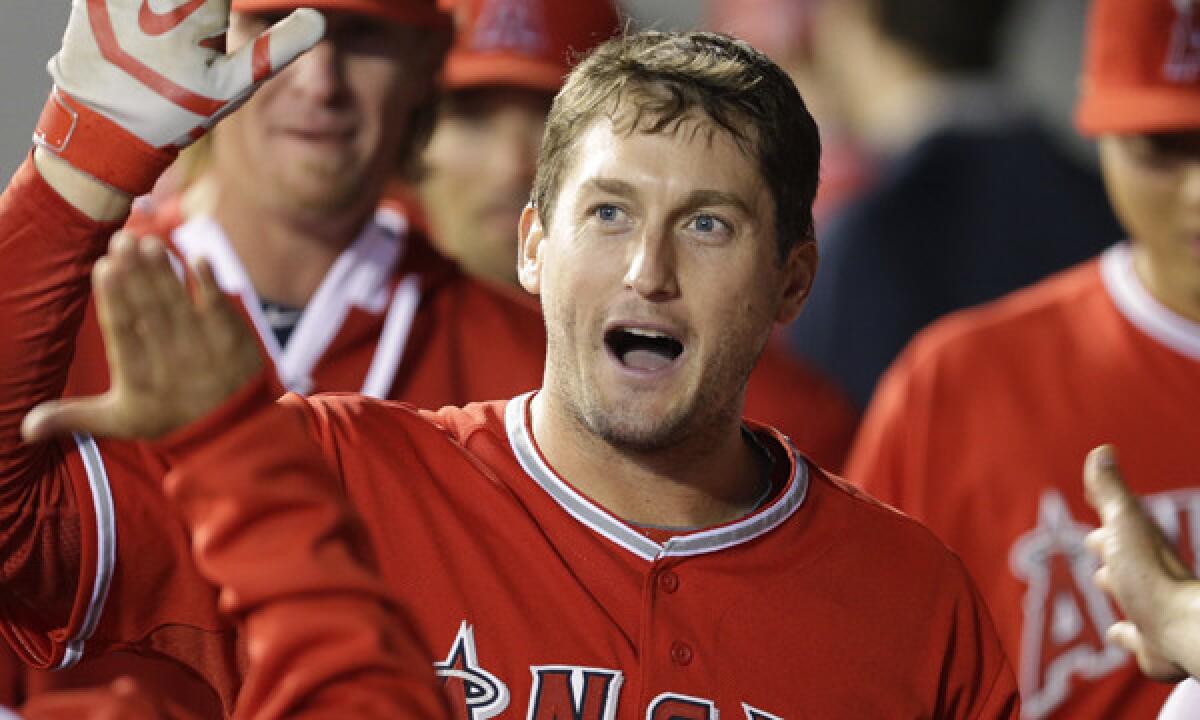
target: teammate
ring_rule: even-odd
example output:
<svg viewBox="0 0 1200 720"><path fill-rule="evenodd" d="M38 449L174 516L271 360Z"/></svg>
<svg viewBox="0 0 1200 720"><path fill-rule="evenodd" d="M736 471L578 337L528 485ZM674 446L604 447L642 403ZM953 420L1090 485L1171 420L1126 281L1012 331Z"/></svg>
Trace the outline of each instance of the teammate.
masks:
<svg viewBox="0 0 1200 720"><path fill-rule="evenodd" d="M25 655L55 664L71 654L127 643L186 662L228 694L232 637L191 565L180 562L183 530L164 521L145 447L115 438L168 436L152 449L179 472L264 476L259 445L284 453L287 468L334 475L363 519L387 584L410 605L420 638L463 716L636 717L797 716L1012 717L1016 689L977 593L955 557L918 525L856 493L795 453L781 434L740 419L746 379L773 326L798 312L816 269L811 217L819 157L817 129L786 74L747 46L716 35L647 33L607 42L573 71L548 118L532 206L522 214L521 281L541 298L547 325L547 362L541 390L512 399L430 412L352 395L277 400L278 386L238 324L184 302L168 257L153 240L96 265L96 290L121 310L106 321L113 386L103 397L40 405L57 396L87 289L85 274L124 207L156 169L143 159L125 165L142 185L93 160L120 141L123 159L212 118L146 109L136 134L116 122L83 86L59 84L81 119L67 142L41 145L0 200L0 247L6 258L0 290L0 323L18 330L0 352L0 483L7 597L3 626ZM122 12L126 54L167 72L164 50L198 89L216 93L203 68L226 68L196 44L218 29L192 16L166 37L137 32L130 0L108 0ZM101 82L127 77L97 54L78 7L63 57L77 50ZM15 440L17 419L36 404L22 426L27 445ZM174 643L145 641L169 627ZM93 122L109 128L97 148Z"/></svg>
<svg viewBox="0 0 1200 720"><path fill-rule="evenodd" d="M590 0L568 4L531 0L460 0L455 6L460 30L447 58L442 77L443 96L432 138L423 158L423 178L415 187L436 244L473 274L516 286L516 224L528 199L542 131L550 104L576 56L615 33L619 18L611 0ZM781 344L771 343L753 372L746 391L746 416L781 429L803 451L824 467L840 469L857 423L857 415L846 398L813 369L791 358Z"/></svg>
<svg viewBox="0 0 1200 720"><path fill-rule="evenodd" d="M300 392L357 391L434 408L484 397L505 397L538 384L545 332L530 304L471 280L431 249L425 236L412 228L403 203L384 194L397 162L413 164L427 136L434 79L450 38L450 15L437 9L435 0L234 0L228 46L239 48L281 14L306 5L326 11L330 31L316 48L274 79L214 131L199 158L197 177L182 194L140 203L129 223L138 233L154 233L169 241L183 259L205 257L212 261L221 286L243 306L286 388ZM86 319L67 394L95 394L108 385L95 318ZM484 347L494 362L474 361Z"/></svg>
<svg viewBox="0 0 1200 720"><path fill-rule="evenodd" d="M1142 677L1127 651L1104 641L1117 613L1091 577L1096 565L1084 546L1091 516L1076 478L1078 464L1091 447L1108 441L1120 448L1125 474L1189 566L1195 564L1200 493L1194 458L1200 418L1200 192L1200 14L1194 4L1173 0L1097 0L1092 8L1078 122L1083 133L1097 137L1108 194L1131 239L1094 260L988 306L954 316L918 338L892 369L867 415L846 475L871 493L922 520L962 556L988 602L1010 657L1016 659L1026 717L1146 717L1158 711L1167 689Z"/></svg>
<svg viewBox="0 0 1200 720"><path fill-rule="evenodd" d="M306 4L323 9L329 18L329 31L318 47L271 81L207 138L197 177L185 192L140 203L128 226L166 238L182 258L211 258L223 288L237 299L249 317L285 386L298 392L357 391L434 408L481 398L507 397L538 385L544 353L544 331L536 306L472 280L431 249L423 234L412 229L404 207L383 193L396 161L411 163L424 144L434 78L449 39L450 17L431 0L235 0L229 47L240 47L278 15ZM89 310L80 332L66 395L87 395L105 390L109 378L93 310ZM95 682L114 673L94 666L63 675L30 677L21 692ZM491 361L477 361L484 351Z"/></svg>

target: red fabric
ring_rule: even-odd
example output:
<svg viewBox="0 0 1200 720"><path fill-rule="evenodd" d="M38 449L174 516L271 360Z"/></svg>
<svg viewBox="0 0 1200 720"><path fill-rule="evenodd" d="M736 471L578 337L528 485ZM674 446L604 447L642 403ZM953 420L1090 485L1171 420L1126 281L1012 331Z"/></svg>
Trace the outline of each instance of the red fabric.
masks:
<svg viewBox="0 0 1200 720"><path fill-rule="evenodd" d="M304 7L312 7L320 10L363 14L405 25L451 28L451 16L438 8L437 0L306 0L302 3L298 0L233 0L231 8L234 12L251 13L263 13L286 12Z"/></svg>
<svg viewBox="0 0 1200 720"><path fill-rule="evenodd" d="M507 403L497 402L431 412L347 395L305 399L291 394L269 420L228 430L227 417L257 413L249 396L163 445L181 473L250 473L256 446L285 447L292 462L333 469L361 514L387 581L411 606L418 632L447 677L446 689L461 709L544 718L553 706L565 711L572 669L581 680L589 717L665 717L666 709L686 707L696 718L743 712L743 703L765 715L831 717L1015 717L1015 685L979 600L960 563L918 524L858 494L810 465L802 504L785 521L752 540L697 554L646 559L574 518L518 464L504 419ZM779 436L759 428L759 436L790 469L805 461L790 454ZM763 519L796 494L783 492L752 519ZM267 575L261 581L268 587L283 579Z"/></svg>
<svg viewBox="0 0 1200 720"><path fill-rule="evenodd" d="M1196 447L1200 432L1200 363L1158 343L1130 324L1117 310L1093 261L987 306L951 316L920 335L886 375L865 418L847 467L848 478L924 523L962 557L989 604L1007 652L1019 669L1025 715L1032 718L1154 717L1171 687L1145 680L1126 654L1105 647L1104 632L1115 611L1090 578L1096 564L1082 545L1084 534L1099 522L1083 499L1081 475L1085 453L1100 443L1116 443L1127 478L1136 493L1148 495L1158 518L1175 528L1190 562L1200 539L1200 483L1197 479Z"/></svg>

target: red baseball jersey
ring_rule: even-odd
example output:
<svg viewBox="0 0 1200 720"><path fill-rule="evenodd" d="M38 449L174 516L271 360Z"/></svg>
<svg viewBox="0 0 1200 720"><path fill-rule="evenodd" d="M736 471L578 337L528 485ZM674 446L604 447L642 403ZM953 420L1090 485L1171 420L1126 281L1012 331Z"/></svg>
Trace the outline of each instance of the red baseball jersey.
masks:
<svg viewBox="0 0 1200 720"><path fill-rule="evenodd" d="M1128 481L1192 563L1200 536L1200 471L1196 459L1200 433L1200 326L1173 314L1150 297L1134 274L1130 247L1121 244L1095 260L989 305L952 316L921 334L889 371L865 418L848 465L847 478L925 523L962 557L988 603L1009 655L1017 666L1026 718L1154 717L1170 688L1143 678L1129 655L1105 643L1105 630L1117 616L1113 605L1091 580L1098 563L1084 548L1083 538L1099 522L1084 500L1081 477L1084 455L1097 444L1115 443Z"/></svg>
<svg viewBox="0 0 1200 720"><path fill-rule="evenodd" d="M771 502L737 522L670 538L650 538L596 506L546 465L528 429L527 397L431 412L351 395L271 404L275 387L265 374L205 421L156 448L83 436L29 447L15 439L20 417L31 404L57 396L65 382L73 330L85 314L87 272L109 227L88 223L26 169L0 200L0 249L9 262L0 290L0 316L14 332L0 349L0 538L6 594L0 598L1 630L25 659L53 667L116 646L170 656L193 667L227 699L237 690L239 674L232 628L218 610L215 593L188 558L187 534L158 487L165 468L160 452L172 454L183 472L256 474L255 447L286 448L294 463L334 472L363 519L386 583L410 606L419 638L463 716L713 718L723 709L727 717L1013 717L1016 687L983 605L957 558L919 525L849 489L796 454L782 435L756 426L755 433L776 459L777 485Z"/></svg>
<svg viewBox="0 0 1200 720"><path fill-rule="evenodd" d="M343 718L451 718L450 711L405 606L395 601L372 564L367 541L339 485L324 466L305 467L284 444L262 443L250 432L230 437L251 446L226 446L225 451L254 458L237 471L173 472L165 478L164 491L192 537L192 558L206 579L219 589L220 609L236 623L247 650L245 679L237 701L236 716L245 720ZM31 720L86 719L163 720L194 714L172 685L162 686L142 674L137 686L128 678L91 690L40 694L24 706L20 715Z"/></svg>

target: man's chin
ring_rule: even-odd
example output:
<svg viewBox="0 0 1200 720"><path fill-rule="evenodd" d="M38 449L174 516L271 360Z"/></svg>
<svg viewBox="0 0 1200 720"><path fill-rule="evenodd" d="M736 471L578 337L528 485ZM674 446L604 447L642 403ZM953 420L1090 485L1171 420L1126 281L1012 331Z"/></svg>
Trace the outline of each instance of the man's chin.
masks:
<svg viewBox="0 0 1200 720"><path fill-rule="evenodd" d="M688 419L686 414L677 411L672 413L639 412L636 407L627 407L619 410L609 411L593 411L585 416L585 422L592 433L614 447L636 453L648 453L666 450L677 446L688 437Z"/></svg>
<svg viewBox="0 0 1200 720"><path fill-rule="evenodd" d="M284 178L278 196L287 207L306 214L329 215L351 210L363 201L364 195L360 178L326 177L317 177L310 176L299 178Z"/></svg>

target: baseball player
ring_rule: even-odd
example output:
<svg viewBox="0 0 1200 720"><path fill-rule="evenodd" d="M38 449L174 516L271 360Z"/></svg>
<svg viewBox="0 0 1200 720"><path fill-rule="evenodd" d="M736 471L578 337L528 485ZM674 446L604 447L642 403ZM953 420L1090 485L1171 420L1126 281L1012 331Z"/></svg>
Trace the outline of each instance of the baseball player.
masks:
<svg viewBox="0 0 1200 720"><path fill-rule="evenodd" d="M397 157L410 160L419 152L434 77L449 38L450 15L437 10L434 0L376 0L300 3L295 0L236 0L227 44L241 47L274 16L307 3L327 11L330 30L318 48L276 78L207 139L196 180L185 192L140 202L128 226L167 239L181 259L211 258L223 289L234 296L260 335L262 347L287 388L298 391L357 391L434 408L481 398L509 397L539 384L544 353L544 329L535 305L472 280L432 250L421 232L412 229L404 207L384 192ZM81 327L65 395L101 393L108 385L107 364L91 307ZM64 674L27 678L21 692L93 682L113 674L95 666Z"/></svg>
<svg viewBox="0 0 1200 720"><path fill-rule="evenodd" d="M922 520L962 556L988 602L1008 652L1017 664L1026 718L1147 717L1157 711L1168 689L1142 677L1126 648L1106 642L1106 632L1119 616L1091 575L1098 565L1083 543L1094 520L1077 481L1079 462L1093 446L1109 441L1120 449L1125 474L1190 568L1196 565L1200 494L1194 458L1200 418L1200 186L1200 37L1195 6L1170 0L1097 0L1092 8L1077 124L1084 133L1098 138L1106 187L1130 239L1091 261L988 306L951 317L916 340L889 373L866 417L846 474L871 493Z"/></svg>
<svg viewBox="0 0 1200 720"><path fill-rule="evenodd" d="M1013 717L1015 685L976 591L956 558L919 525L855 492L796 453L781 434L741 418L745 381L773 326L798 313L816 269L811 214L819 157L817 128L785 73L747 46L718 35L645 33L604 43L573 71L548 118L532 206L521 214L521 281L542 302L549 339L542 389L507 400L427 411L353 395L278 398L280 386L249 335L207 301L190 302L159 242L119 242L94 271L96 292L103 298L113 387L102 396L57 402L93 261L135 194L145 189L164 146L185 141L217 116L175 112L163 104L119 113L63 74L57 95L80 119L65 140L50 131L0 199L0 246L6 258L0 290L0 321L17 331L0 349L0 480L6 592L1 628L26 658L53 666L124 643L187 663L229 698L236 687L234 635L187 556L185 531L169 522L147 464L160 459L180 472L270 478L287 471L332 475L360 514L386 583L411 607L417 634L461 717L705 718L728 717ZM124 53L220 102L230 87L207 80L232 66L200 43L219 29L220 1L160 36L138 31L132 0L76 4L59 64L78 56L101 82L134 82L99 52L83 11L101 4L120 19ZM120 164L97 163L121 143ZM277 27L265 53L287 38Z"/></svg>
<svg viewBox="0 0 1200 720"><path fill-rule="evenodd" d="M422 158L423 172L415 192L438 247L472 273L516 286L516 224L528 199L543 127L550 103L579 54L615 33L619 18L611 0L557 3L540 0L461 0L454 5L459 29L440 78L443 93L430 143ZM770 343L747 383L745 415L782 430L799 448L825 468L840 469L857 424L857 414L842 393L814 369L792 358L781 344Z"/></svg>

